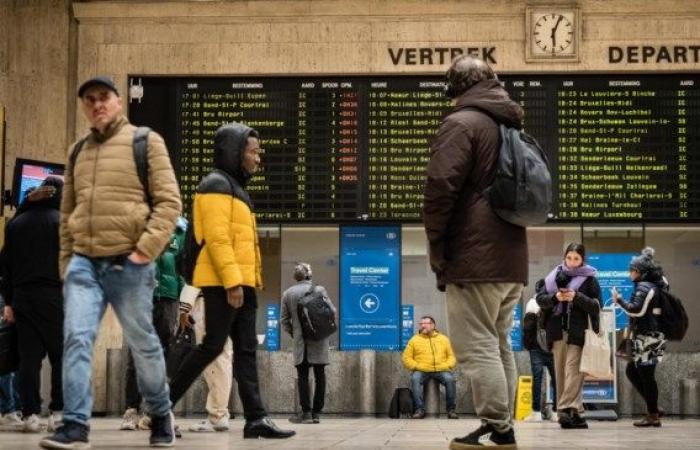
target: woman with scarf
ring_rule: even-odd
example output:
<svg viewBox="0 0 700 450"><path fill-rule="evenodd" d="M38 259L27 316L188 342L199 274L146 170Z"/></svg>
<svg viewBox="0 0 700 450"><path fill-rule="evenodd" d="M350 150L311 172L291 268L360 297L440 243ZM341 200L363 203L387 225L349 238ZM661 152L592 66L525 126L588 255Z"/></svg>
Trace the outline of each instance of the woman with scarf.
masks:
<svg viewBox="0 0 700 450"><path fill-rule="evenodd" d="M585 375L579 370L586 329L590 320L595 331L599 332L600 300L600 285L595 277L596 270L585 263L585 248L582 244L572 243L566 249L563 263L557 266L543 279L536 283L536 299L543 312L548 345L552 349L555 366L558 420L563 429L580 428L588 428L586 421L581 416L583 410L582 392Z"/></svg>
<svg viewBox="0 0 700 450"><path fill-rule="evenodd" d="M660 412L658 406L658 390L655 374L656 365L661 362L665 348L666 340L664 334L660 331L656 315L660 313L660 292L668 289L668 284L663 274L663 269L654 259L654 249L647 247L642 252L640 256L633 258L630 264L630 276L635 286L634 292L629 302L621 298L617 292L613 290L613 299L630 317L630 330L632 334L632 361L628 362L626 370L627 377L646 402L648 414L642 419L632 424L638 427L661 427Z"/></svg>

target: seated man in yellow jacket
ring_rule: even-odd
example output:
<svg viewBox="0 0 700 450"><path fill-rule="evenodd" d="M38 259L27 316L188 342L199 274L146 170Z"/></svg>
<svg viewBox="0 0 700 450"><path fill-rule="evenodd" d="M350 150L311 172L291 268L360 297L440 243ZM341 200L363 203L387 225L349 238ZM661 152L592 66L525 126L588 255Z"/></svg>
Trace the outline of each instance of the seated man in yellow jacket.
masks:
<svg viewBox="0 0 700 450"><path fill-rule="evenodd" d="M413 415L413 419L423 419L425 415L425 409L423 397L423 385L426 380L433 378L445 386L447 410L449 419L457 419L456 406L456 380L451 371L456 365L456 361L449 338L436 330L434 317L424 315L420 320L418 333L410 339L402 355L402 360L405 367L412 371L411 380L415 411Z"/></svg>

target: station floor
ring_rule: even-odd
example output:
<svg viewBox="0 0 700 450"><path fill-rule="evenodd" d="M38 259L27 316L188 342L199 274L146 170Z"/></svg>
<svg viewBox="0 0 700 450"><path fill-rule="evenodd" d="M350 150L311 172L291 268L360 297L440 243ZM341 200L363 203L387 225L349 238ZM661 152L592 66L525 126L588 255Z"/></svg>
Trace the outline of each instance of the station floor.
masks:
<svg viewBox="0 0 700 450"><path fill-rule="evenodd" d="M248 449L417 449L447 449L449 442L453 437L466 434L478 426L478 421L473 418L454 420L428 418L423 420L400 420L368 418L325 418L320 425L293 425L288 423L286 418L274 417L275 422L284 427L295 429L298 433L293 438L281 441L269 440L243 440L242 435L243 420L237 418L231 422L232 428L229 433L192 433L186 431L189 425L196 422L196 418L178 418L177 423L183 431L183 438L178 440L176 448L181 450ZM700 449L700 419L678 420L666 419L660 429L635 429L629 418L615 422L589 422L590 430L561 430L556 423L517 423L516 436L519 449L563 449L567 450L586 449L682 450ZM125 449L148 448L148 431L116 431L120 423L120 418L98 418L92 420L91 444L93 449ZM42 435L1 432L0 437L0 449L15 450L36 449Z"/></svg>

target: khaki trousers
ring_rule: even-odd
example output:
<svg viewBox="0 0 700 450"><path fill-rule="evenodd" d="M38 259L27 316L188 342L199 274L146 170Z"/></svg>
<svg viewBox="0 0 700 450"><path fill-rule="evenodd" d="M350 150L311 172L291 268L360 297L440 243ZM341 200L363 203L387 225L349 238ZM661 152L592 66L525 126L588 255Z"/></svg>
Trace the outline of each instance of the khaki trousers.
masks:
<svg viewBox="0 0 700 450"><path fill-rule="evenodd" d="M222 417L229 417L228 405L232 386L232 370L233 364L232 357L233 353L232 340L228 338L221 354L205 368L203 375L208 388L208 393L206 405L206 409L211 419L216 420ZM197 299L192 315L195 321L195 332L197 344L201 343L203 337L205 333L205 328L204 303L201 297Z"/></svg>
<svg viewBox="0 0 700 450"><path fill-rule="evenodd" d="M576 410L580 413L584 413L582 394L584 379L584 374L579 371L582 351L581 346L567 344L568 336L565 332L562 340L554 341L552 349L554 360L556 382L557 400L557 410L562 411L567 408L572 408Z"/></svg>
<svg viewBox="0 0 700 450"><path fill-rule="evenodd" d="M463 372L470 381L477 417L493 425L500 433L512 427L517 372L510 340L510 331L513 324L513 313L515 306L520 299L523 288L522 283L469 283L463 286L447 284L447 309L451 342L457 359Z"/></svg>

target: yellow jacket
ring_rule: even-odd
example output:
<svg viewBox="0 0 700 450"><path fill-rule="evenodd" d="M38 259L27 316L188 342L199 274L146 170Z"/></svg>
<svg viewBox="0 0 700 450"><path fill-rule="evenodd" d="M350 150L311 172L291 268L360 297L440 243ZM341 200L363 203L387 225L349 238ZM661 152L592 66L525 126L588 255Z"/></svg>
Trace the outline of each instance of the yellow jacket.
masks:
<svg viewBox="0 0 700 450"><path fill-rule="evenodd" d="M435 330L434 330L430 336L420 333L413 336L409 341L402 355L402 362L407 369L412 371L416 370L422 372L439 372L448 371L456 366L456 361L449 338Z"/></svg>
<svg viewBox="0 0 700 450"><path fill-rule="evenodd" d="M240 285L262 288L262 268L255 217L247 202L247 194L236 184L231 196L231 182L237 183L232 179L227 180L221 172L214 171L202 180L195 195L193 211L194 232L197 242L205 244L198 256L193 276L193 286L198 287L222 286L226 289Z"/></svg>

